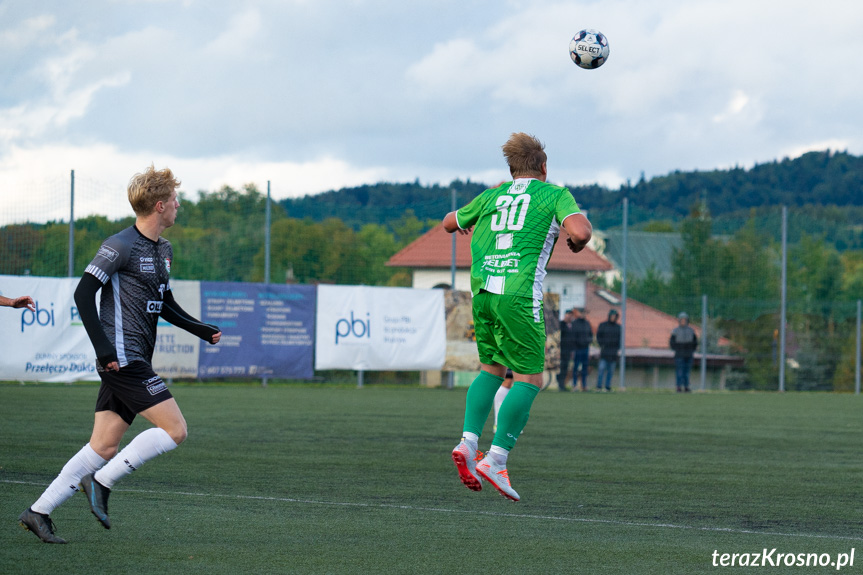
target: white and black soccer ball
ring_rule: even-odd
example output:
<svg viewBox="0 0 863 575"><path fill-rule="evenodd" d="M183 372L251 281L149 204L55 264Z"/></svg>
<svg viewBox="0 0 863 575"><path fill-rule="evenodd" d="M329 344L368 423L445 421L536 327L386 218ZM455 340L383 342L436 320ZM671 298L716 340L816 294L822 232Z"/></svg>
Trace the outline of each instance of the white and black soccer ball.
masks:
<svg viewBox="0 0 863 575"><path fill-rule="evenodd" d="M570 56L574 63L582 68L589 69L594 69L603 65L608 58L610 50L607 37L599 31L592 29L585 29L578 32L572 39L569 46Z"/></svg>

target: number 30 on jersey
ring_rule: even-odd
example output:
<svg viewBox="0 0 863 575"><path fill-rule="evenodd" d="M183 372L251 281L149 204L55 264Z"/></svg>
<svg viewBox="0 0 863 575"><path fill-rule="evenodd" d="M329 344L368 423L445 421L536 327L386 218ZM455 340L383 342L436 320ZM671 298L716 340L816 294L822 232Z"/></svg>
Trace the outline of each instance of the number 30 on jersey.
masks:
<svg viewBox="0 0 863 575"><path fill-rule="evenodd" d="M499 196L496 201L497 213L493 215L490 227L491 231L517 231L522 229L525 221L531 197L529 194L522 194L515 197L504 195Z"/></svg>

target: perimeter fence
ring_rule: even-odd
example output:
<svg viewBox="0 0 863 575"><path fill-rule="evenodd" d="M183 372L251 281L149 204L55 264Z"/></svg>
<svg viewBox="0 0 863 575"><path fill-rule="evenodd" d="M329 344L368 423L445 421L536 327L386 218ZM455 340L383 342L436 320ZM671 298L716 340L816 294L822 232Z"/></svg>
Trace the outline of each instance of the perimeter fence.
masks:
<svg viewBox="0 0 863 575"><path fill-rule="evenodd" d="M685 310L696 328L705 328L704 351L709 355L732 357L722 384L728 389L860 391L860 328L863 281L863 227L843 210L811 206L763 207L743 213L711 215L708 198L696 205L684 219L656 221L634 198L599 212L586 207L597 235L592 246L614 264L614 273L590 272L590 280L610 293L627 296L626 319L649 330L656 312L674 318ZM281 203L269 200L265 185L182 196L177 225L164 234L174 245L173 278L198 280L410 286L411 270L386 266L388 259L439 221L416 218L417 203L376 215L378 220L351 226L336 218L318 220L292 218ZM80 177L74 181L59 179L30 184L14 194L21 202L6 202L0 214L0 275L80 276L104 239L135 222L123 192L96 180ZM441 218L449 208L449 193L434 204ZM657 347L655 336L633 344ZM458 197L459 206L472 198Z"/></svg>

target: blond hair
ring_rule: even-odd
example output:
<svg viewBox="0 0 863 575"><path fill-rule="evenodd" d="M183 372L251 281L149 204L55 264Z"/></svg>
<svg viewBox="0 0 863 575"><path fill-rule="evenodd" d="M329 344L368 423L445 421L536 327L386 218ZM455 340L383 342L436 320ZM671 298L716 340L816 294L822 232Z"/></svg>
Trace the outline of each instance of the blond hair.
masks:
<svg viewBox="0 0 863 575"><path fill-rule="evenodd" d="M158 201L167 202L181 182L175 178L172 172L168 167L157 171L152 164L142 173L137 173L130 179L127 189L128 199L136 215L145 216L152 213Z"/></svg>
<svg viewBox="0 0 863 575"><path fill-rule="evenodd" d="M512 176L525 176L538 175L542 173L542 166L547 160L547 156L544 150L544 146L535 136L520 132L512 134L506 143L502 146L503 154L507 161Z"/></svg>

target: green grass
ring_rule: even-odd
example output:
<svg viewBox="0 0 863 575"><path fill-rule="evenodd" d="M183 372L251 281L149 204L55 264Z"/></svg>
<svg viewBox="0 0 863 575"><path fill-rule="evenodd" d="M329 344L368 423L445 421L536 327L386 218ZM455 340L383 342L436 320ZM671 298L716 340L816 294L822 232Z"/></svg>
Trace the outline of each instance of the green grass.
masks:
<svg viewBox="0 0 863 575"><path fill-rule="evenodd" d="M44 545L17 525L16 516L37 498L70 456L88 441L97 386L0 384L0 573L220 574L271 573L538 573L692 574L752 572L753 568L713 567L712 553L757 553L776 547L778 553L846 553L860 545L851 573L863 565L862 397L836 394L677 394L659 393L565 394L547 390L536 399L528 425L509 461L510 476L523 501L509 502L489 488L474 494L460 484L448 454L460 436L465 390L327 386L176 385L172 389L189 423L190 438L178 449L151 462L116 486L110 505L112 530L103 530L78 494L52 514L69 546ZM768 573L833 573L831 567L772 567ZM487 429L480 446L487 449L492 433ZM127 439L146 425L136 421Z"/></svg>

